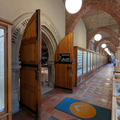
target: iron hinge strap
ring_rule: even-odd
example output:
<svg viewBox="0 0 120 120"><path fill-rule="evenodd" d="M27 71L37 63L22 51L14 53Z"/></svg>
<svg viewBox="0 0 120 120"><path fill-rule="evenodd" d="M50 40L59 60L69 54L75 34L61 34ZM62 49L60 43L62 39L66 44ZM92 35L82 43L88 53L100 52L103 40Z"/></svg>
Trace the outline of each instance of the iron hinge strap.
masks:
<svg viewBox="0 0 120 120"><path fill-rule="evenodd" d="M38 104L36 104L36 120L38 120Z"/></svg>

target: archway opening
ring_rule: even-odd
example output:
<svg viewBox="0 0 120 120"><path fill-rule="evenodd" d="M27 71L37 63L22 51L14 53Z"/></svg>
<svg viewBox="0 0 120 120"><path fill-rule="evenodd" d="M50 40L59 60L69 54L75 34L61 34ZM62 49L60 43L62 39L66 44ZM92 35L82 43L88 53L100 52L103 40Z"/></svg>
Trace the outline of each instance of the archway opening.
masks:
<svg viewBox="0 0 120 120"><path fill-rule="evenodd" d="M48 42L46 41L50 41L44 33L42 31L42 47L41 62L41 81L42 95L44 95L49 92L53 90L54 88L54 83L50 80L53 79L53 76L50 76L51 72L50 62L49 61L51 56L50 55L50 50L52 46L50 44L50 48L48 50Z"/></svg>
<svg viewBox="0 0 120 120"><path fill-rule="evenodd" d="M55 81L55 70L54 65L55 61L54 63L55 54L54 54L55 52L53 48L55 48L52 45L54 41L55 40L53 36L50 35L53 34L49 32L47 27L43 26L42 25L41 34L42 32L41 45L41 62L40 60L41 66L41 79L40 77L41 81L40 79L41 85L41 93L43 98L45 94L46 96L46 94L54 89ZM22 88L20 87L21 85L21 79L20 75L21 76L23 75L21 71L19 75L19 88ZM21 56L23 56L24 52L23 54L20 52L19 60L21 60ZM19 101L21 101L21 96L20 98L21 91L20 89L19 97ZM32 115L34 115L31 112L29 113ZM22 65L24 64L21 64L21 68L22 70ZM26 108L28 107L23 106L23 109L24 107ZM24 44L19 45L21 46ZM22 110L24 111L24 109ZM36 89L37 91L37 88ZM34 119L34 116L33 117Z"/></svg>
<svg viewBox="0 0 120 120"><path fill-rule="evenodd" d="M14 24L12 30L12 63L12 85L13 89L12 94L13 94L12 103L13 101L12 109L13 113L19 112L20 108L19 106L20 96L20 70L21 66L20 55L20 50L22 38L25 28L30 18L33 13L26 13L17 18L14 22ZM41 25L42 39L44 39L44 41L48 49L48 55L49 53L48 62L48 77L51 82L50 81L49 86L53 89L54 89L55 81L55 53L57 46L57 39L59 38L59 34L56 31L56 27L55 29L54 26L54 25L47 16L42 13L41 18ZM53 27L54 29L53 31ZM43 38L44 37L46 38Z"/></svg>

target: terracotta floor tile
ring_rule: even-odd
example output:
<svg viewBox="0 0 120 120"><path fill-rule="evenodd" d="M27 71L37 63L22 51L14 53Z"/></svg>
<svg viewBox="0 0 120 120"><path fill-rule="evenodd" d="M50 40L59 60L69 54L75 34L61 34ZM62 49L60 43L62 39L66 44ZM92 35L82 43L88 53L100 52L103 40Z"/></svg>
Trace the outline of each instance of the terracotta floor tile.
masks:
<svg viewBox="0 0 120 120"><path fill-rule="evenodd" d="M110 65L106 65L98 70L95 74L86 81L79 86L75 88L74 87L73 93L69 92L67 91L69 90L61 89L57 89L53 92L49 94L49 95L42 99L42 111L41 116L42 120L81 120L77 118L66 113L60 111L54 108L58 104L67 97L70 97L74 99L82 100L89 103L106 108L111 109L112 105L112 77L113 67ZM21 119L23 120L30 120L34 119L28 115L28 114L23 111L24 112L17 113L19 114L14 115L13 120L20 120L21 116L25 119ZM107 80L108 79L110 80Z"/></svg>

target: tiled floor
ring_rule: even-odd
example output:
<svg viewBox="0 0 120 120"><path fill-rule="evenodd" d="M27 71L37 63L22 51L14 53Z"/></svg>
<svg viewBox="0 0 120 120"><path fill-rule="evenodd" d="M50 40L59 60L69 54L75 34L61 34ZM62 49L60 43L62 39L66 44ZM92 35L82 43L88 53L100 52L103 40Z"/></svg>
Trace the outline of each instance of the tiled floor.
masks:
<svg viewBox="0 0 120 120"><path fill-rule="evenodd" d="M106 108L111 109L112 95L112 82L111 77L112 79L113 66L109 64L102 68L93 76L81 85L78 87L74 89L73 93L71 93L68 91L61 89L57 89L53 92L51 93L42 100L42 107L41 120L80 120L75 117L60 111L56 110L55 107L58 104L65 98L68 97L73 98L79 100L83 100L90 103ZM21 112L15 115L14 114L13 120L21 120L20 117L21 116L22 116L22 120L33 120L33 118L32 117L27 118L28 116L25 112Z"/></svg>

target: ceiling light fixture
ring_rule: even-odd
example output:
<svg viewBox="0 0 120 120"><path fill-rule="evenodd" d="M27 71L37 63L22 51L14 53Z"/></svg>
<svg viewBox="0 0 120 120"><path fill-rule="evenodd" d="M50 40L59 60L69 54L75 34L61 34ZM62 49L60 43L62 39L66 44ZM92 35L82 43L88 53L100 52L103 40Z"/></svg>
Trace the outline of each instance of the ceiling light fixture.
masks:
<svg viewBox="0 0 120 120"><path fill-rule="evenodd" d="M108 50L108 48L105 48L106 53Z"/></svg>
<svg viewBox="0 0 120 120"><path fill-rule="evenodd" d="M66 0L65 3L66 10L71 14L75 14L76 13L81 9L82 5L82 0Z"/></svg>
<svg viewBox="0 0 120 120"><path fill-rule="evenodd" d="M108 54L111 56L112 55L108 48L105 48L105 50L107 53Z"/></svg>
<svg viewBox="0 0 120 120"><path fill-rule="evenodd" d="M102 44L101 46L102 48L106 48L106 44Z"/></svg>
<svg viewBox="0 0 120 120"><path fill-rule="evenodd" d="M96 34L94 37L95 41L100 41L102 39L102 35L100 34Z"/></svg>

